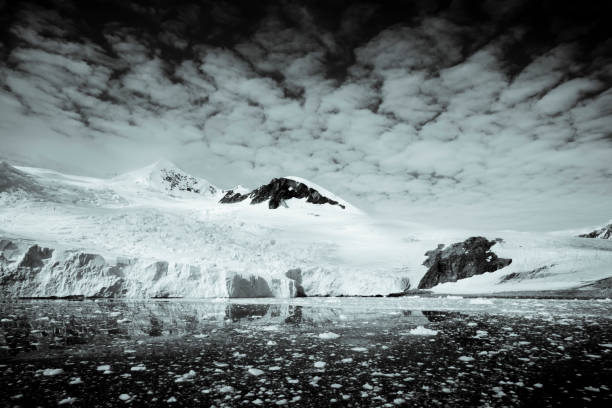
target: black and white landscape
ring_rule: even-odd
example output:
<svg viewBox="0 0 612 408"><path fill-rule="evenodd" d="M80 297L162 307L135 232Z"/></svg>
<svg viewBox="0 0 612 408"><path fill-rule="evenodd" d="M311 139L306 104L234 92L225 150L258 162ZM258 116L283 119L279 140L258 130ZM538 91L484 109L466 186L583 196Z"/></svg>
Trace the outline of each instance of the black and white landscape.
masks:
<svg viewBox="0 0 612 408"><path fill-rule="evenodd" d="M452 406L609 406L612 373L612 48L611 4L568 1L416 1L379 3L339 1L69 1L0 2L0 405L5 406Z"/></svg>

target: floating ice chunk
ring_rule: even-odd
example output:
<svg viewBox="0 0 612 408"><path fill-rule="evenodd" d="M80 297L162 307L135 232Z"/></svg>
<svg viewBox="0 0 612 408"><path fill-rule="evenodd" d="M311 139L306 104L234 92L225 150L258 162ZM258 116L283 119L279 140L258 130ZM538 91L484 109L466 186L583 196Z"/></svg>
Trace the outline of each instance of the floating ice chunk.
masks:
<svg viewBox="0 0 612 408"><path fill-rule="evenodd" d="M83 382L80 377L74 377L70 379L69 385L75 385L82 384Z"/></svg>
<svg viewBox="0 0 612 408"><path fill-rule="evenodd" d="M63 399L58 402L58 405L72 404L77 401L75 397L68 397Z"/></svg>
<svg viewBox="0 0 612 408"><path fill-rule="evenodd" d="M62 369L56 368L58 369L44 369L42 373L45 376L52 376L59 375L64 373L64 370Z"/></svg>
<svg viewBox="0 0 612 408"><path fill-rule="evenodd" d="M321 333L317 336L321 339L336 339L340 337L341 336L337 334L332 332L324 332L326 333Z"/></svg>
<svg viewBox="0 0 612 408"><path fill-rule="evenodd" d="M367 352L367 348L363 347L354 347L350 349L353 351L360 352Z"/></svg>
<svg viewBox="0 0 612 408"><path fill-rule="evenodd" d="M351 358L345 358L340 361L343 363L349 363L353 362L353 359Z"/></svg>
<svg viewBox="0 0 612 408"><path fill-rule="evenodd" d="M433 336L437 335L439 331L435 330L426 328L422 326L418 326L415 328L410 330L409 333L412 335Z"/></svg>
<svg viewBox="0 0 612 408"><path fill-rule="evenodd" d="M119 395L119 399L123 401L127 401L130 400L131 396L128 394L127 394L124 393Z"/></svg>
<svg viewBox="0 0 612 408"><path fill-rule="evenodd" d="M321 377L317 376L314 376L309 383L312 386L318 386L318 381L320 381Z"/></svg>
<svg viewBox="0 0 612 408"><path fill-rule="evenodd" d="M474 304L487 305L493 304L493 303L490 299L480 298L475 298L470 300L470 304Z"/></svg>
<svg viewBox="0 0 612 408"><path fill-rule="evenodd" d="M146 366L142 365L144 364L138 364L140 365L133 366L129 369L134 372L146 371Z"/></svg>
<svg viewBox="0 0 612 408"><path fill-rule="evenodd" d="M483 330L477 330L476 335L475 334L474 338L481 338L486 337L488 336L488 332Z"/></svg>
<svg viewBox="0 0 612 408"><path fill-rule="evenodd" d="M612 343L602 343L604 344L599 344L600 347L608 348L612 348Z"/></svg>
<svg viewBox="0 0 612 408"><path fill-rule="evenodd" d="M197 375L195 371L194 370L190 370L190 371L180 376L174 381L178 383L184 382L188 382L193 380L196 376Z"/></svg>
<svg viewBox="0 0 612 408"><path fill-rule="evenodd" d="M177 402L177 399L173 396L172 396L165 402L169 403L173 403Z"/></svg>
<svg viewBox="0 0 612 408"><path fill-rule="evenodd" d="M101 365L96 368L97 371L109 371L111 368L111 366L109 365Z"/></svg>
<svg viewBox="0 0 612 408"><path fill-rule="evenodd" d="M265 371L255 368L249 368L248 371L248 373L254 376L259 376L265 373L263 372Z"/></svg>
<svg viewBox="0 0 612 408"><path fill-rule="evenodd" d="M322 361L318 361L314 363L314 367L317 368L324 368L326 365L326 363Z"/></svg>
<svg viewBox="0 0 612 408"><path fill-rule="evenodd" d="M474 359L473 357L465 356L460 356L458 359L461 361L465 362L469 362L474 361Z"/></svg>

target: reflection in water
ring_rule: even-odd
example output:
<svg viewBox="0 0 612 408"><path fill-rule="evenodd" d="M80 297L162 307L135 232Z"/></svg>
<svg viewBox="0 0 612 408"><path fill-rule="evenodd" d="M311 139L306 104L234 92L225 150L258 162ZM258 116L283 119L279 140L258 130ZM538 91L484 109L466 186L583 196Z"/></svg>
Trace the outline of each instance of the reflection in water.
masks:
<svg viewBox="0 0 612 408"><path fill-rule="evenodd" d="M237 322L244 319L252 320L266 316L269 313L270 305L261 304L255 305L233 304L228 304L225 310L226 314L226 318L231 320L233 322Z"/></svg>
<svg viewBox="0 0 612 408"><path fill-rule="evenodd" d="M447 312L426 312L406 310L391 311L381 311L361 309L344 309L340 306L328 307L304 307L299 305L277 304L239 304L219 302L126 301L87 301L78 303L61 301L24 301L0 303L0 357L24 352L68 349L83 345L100 345L137 338L190 335L205 335L217 328L235 325L249 325L256 327L268 325L307 326L317 327L343 322L355 322L372 320L411 323L415 325L425 325L434 314L438 318Z"/></svg>
<svg viewBox="0 0 612 408"><path fill-rule="evenodd" d="M451 319L462 318L467 318L467 315L459 312L439 311L429 311L423 310L421 313L431 322L438 322Z"/></svg>
<svg viewBox="0 0 612 408"><path fill-rule="evenodd" d="M399 406L409 401L413 406L609 406L612 399L608 381L612 359L612 301L578 301L504 300L449 298L363 299L321 299L228 301L224 300L86 301L81 302L49 301L0 302L0 401L22 406L44 406L70 404L81 406L115 405L146 406L233 406L249 404L264 406Z"/></svg>

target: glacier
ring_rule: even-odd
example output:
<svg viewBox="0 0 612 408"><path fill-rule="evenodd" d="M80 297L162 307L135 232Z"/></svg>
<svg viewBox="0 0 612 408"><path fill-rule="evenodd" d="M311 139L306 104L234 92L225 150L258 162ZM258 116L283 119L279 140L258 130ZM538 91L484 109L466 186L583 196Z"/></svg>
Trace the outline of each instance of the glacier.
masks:
<svg viewBox="0 0 612 408"><path fill-rule="evenodd" d="M511 264L496 271L434 286L433 293L481 293L574 288L612 276L612 240L578 238L570 234L505 231L468 231L433 229L422 223L375 219L322 187L302 178L290 176L283 178L305 185L327 199L314 204L305 198L290 198L272 210L266 201L252 204L247 200L231 203L220 202L228 192L203 179L188 174L169 161L159 161L147 167L107 179L68 175L51 170L0 163L0 295L26 297L63 296L75 295L130 298L171 297L211 298L216 297L370 296L402 293L417 286L427 271L423 263L426 253L442 243L449 245L475 235L503 238L493 249L498 256L513 259ZM240 195L255 190L239 187ZM330 205L331 200L343 205Z"/></svg>

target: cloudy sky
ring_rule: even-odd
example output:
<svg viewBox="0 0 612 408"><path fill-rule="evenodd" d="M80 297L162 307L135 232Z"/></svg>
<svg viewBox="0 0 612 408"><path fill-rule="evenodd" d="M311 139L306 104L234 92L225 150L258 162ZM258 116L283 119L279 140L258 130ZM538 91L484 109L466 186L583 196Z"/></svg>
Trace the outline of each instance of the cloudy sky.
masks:
<svg viewBox="0 0 612 408"><path fill-rule="evenodd" d="M333 0L298 3L286 1L89 1L63 0L38 2L0 0L0 157L12 163L46 167L78 174L109 176L164 158L226 189L238 184L255 187L276 176L295 175L311 179L377 216L394 217L442 226L550 230L601 224L612 217L612 39L609 17L612 13L611 2L557 1L394 1L384 5Z"/></svg>

